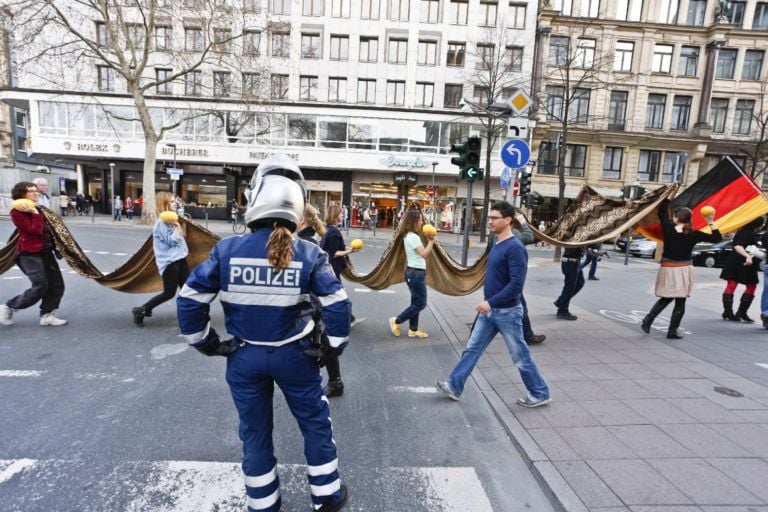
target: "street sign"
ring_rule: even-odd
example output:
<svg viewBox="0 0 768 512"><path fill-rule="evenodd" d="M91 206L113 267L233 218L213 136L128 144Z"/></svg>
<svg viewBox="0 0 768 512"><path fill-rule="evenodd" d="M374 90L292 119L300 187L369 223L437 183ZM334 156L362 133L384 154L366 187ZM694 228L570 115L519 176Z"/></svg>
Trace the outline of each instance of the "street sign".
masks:
<svg viewBox="0 0 768 512"><path fill-rule="evenodd" d="M532 101L530 97L525 90L521 89L517 89L509 99L509 103L514 111L519 115L522 115L528 111L531 105Z"/></svg>
<svg viewBox="0 0 768 512"><path fill-rule="evenodd" d="M182 168L167 168L165 172L169 175L175 175L179 176L184 174L184 172Z"/></svg>
<svg viewBox="0 0 768 512"><path fill-rule="evenodd" d="M179 181L180 177L180 175L178 174L171 174L170 177L172 181Z"/></svg>
<svg viewBox="0 0 768 512"><path fill-rule="evenodd" d="M511 175L512 173L510 168L504 167L501 173L500 180L500 187L503 189L507 189L509 185L510 181L512 177Z"/></svg>
<svg viewBox="0 0 768 512"><path fill-rule="evenodd" d="M513 192L513 196L519 196L520 184L518 180L514 181L512 192Z"/></svg>
<svg viewBox="0 0 768 512"><path fill-rule="evenodd" d="M526 142L518 139L514 139L505 143L501 150L501 159L505 165L511 168L518 168L525 167L530 159L531 154L530 149Z"/></svg>
<svg viewBox="0 0 768 512"><path fill-rule="evenodd" d="M508 137L511 138L527 139L529 131L528 130L528 118L524 117L510 117L508 120Z"/></svg>

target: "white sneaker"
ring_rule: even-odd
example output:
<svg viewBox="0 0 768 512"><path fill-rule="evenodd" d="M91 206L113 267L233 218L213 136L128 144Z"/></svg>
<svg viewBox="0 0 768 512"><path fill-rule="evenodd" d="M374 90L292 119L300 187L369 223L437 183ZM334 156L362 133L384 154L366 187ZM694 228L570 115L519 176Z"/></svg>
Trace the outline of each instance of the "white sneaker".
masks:
<svg viewBox="0 0 768 512"><path fill-rule="evenodd" d="M66 325L67 321L56 317L51 313L40 316L40 326L59 326Z"/></svg>
<svg viewBox="0 0 768 512"><path fill-rule="evenodd" d="M14 310L13 310L3 303L0 307L0 324L8 326L13 325L14 322L12 320Z"/></svg>

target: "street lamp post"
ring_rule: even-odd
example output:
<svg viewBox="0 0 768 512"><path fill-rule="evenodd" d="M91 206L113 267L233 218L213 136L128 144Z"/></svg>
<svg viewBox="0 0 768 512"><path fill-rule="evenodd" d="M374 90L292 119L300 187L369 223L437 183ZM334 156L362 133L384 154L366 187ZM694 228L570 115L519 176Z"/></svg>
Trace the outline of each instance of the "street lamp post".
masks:
<svg viewBox="0 0 768 512"><path fill-rule="evenodd" d="M114 186L114 178L115 164L110 162L110 194L103 194L107 200L108 206L108 210L112 215L114 220L114 198L116 193Z"/></svg>
<svg viewBox="0 0 768 512"><path fill-rule="evenodd" d="M175 171L177 163L176 158L176 153L177 147L175 143L169 143L165 145L173 149L173 167ZM172 192L175 200L177 193L177 178L173 177L177 175L171 175L172 183Z"/></svg>
<svg viewBox="0 0 768 512"><path fill-rule="evenodd" d="M436 225L435 212L436 214L436 197L435 176L435 172L438 162L434 161L431 165L432 165L432 212L431 216L433 225Z"/></svg>

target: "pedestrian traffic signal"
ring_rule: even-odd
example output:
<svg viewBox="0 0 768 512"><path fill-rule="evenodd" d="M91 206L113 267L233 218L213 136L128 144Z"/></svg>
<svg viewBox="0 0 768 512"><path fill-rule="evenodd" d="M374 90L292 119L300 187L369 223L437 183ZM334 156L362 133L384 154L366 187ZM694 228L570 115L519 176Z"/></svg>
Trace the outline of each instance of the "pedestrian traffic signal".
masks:
<svg viewBox="0 0 768 512"><path fill-rule="evenodd" d="M524 199L529 195L531 190L531 186L532 172L527 169L523 169L520 176L519 183L519 196Z"/></svg>

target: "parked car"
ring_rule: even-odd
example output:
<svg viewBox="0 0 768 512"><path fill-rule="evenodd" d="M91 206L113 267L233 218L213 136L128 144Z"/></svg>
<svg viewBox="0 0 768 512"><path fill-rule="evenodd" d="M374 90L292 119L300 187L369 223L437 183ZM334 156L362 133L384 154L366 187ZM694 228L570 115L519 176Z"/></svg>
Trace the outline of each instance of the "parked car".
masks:
<svg viewBox="0 0 768 512"><path fill-rule="evenodd" d="M692 255L692 261L694 266L715 267L723 267L733 249L733 242L730 240L723 240L717 243L713 244L706 243L698 244L693 248Z"/></svg>
<svg viewBox="0 0 768 512"><path fill-rule="evenodd" d="M653 258L655 254L657 245L656 241L644 237L641 239L636 239L630 242L629 247L629 254L633 256Z"/></svg>
<svg viewBox="0 0 768 512"><path fill-rule="evenodd" d="M614 242L614 249L619 252L625 252L627 245L627 237L625 232ZM645 240L646 238L645 236L639 233L633 233L630 238L630 242L637 240Z"/></svg>

